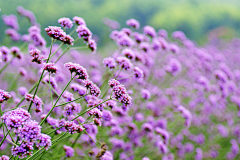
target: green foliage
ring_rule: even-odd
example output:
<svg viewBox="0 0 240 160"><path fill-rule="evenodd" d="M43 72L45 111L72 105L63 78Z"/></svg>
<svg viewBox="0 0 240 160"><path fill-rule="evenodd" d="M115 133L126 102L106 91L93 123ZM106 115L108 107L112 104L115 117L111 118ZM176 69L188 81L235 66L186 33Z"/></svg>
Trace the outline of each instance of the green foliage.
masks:
<svg viewBox="0 0 240 160"><path fill-rule="evenodd" d="M102 18L107 17L118 21L122 26L126 26L125 21L131 18L134 18L140 21L142 27L145 25L152 25L157 30L161 28L166 29L170 33L176 30L183 30L189 38L201 42L202 40L206 40L206 36L211 30L221 26L232 28L234 30L238 30L240 23L240 14L239 10L240 2L236 0L228 0L230 1L223 0L219 1L215 0L206 1L208 0L171 0L167 1L161 0L153 0L149 1L141 0L121 0L123 1L103 0L99 1L95 0L87 1L67 0L50 0L45 3L40 0L29 1L25 0L18 1L12 0L5 1L1 0L0 2L1 10L1 15L16 13L16 7L21 6L34 12L38 21L41 25L42 29L50 25L58 25L57 20L62 17L68 17L79 16L84 18L87 22L88 26L95 35L99 36L100 40L98 43L101 46L106 44L110 41L107 35L111 32L102 22ZM27 31L23 29L30 26L26 19L18 17L21 26L20 33L24 34ZM4 28L1 20L0 31L0 35L3 35Z"/></svg>

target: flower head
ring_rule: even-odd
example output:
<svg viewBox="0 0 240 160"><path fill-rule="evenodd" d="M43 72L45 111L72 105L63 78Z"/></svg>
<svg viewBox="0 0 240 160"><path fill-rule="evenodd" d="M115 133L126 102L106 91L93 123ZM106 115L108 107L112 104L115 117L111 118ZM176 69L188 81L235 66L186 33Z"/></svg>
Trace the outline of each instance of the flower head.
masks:
<svg viewBox="0 0 240 160"><path fill-rule="evenodd" d="M7 92L1 89L0 90L0 103L3 103L3 101L7 101L10 97L11 99L11 95Z"/></svg>
<svg viewBox="0 0 240 160"><path fill-rule="evenodd" d="M46 63L43 65L43 69L49 72L50 73L54 74L57 73L58 69L54 64L55 63L48 62L50 63Z"/></svg>
<svg viewBox="0 0 240 160"><path fill-rule="evenodd" d="M72 28L73 24L73 22L68 18L62 17L64 18L60 18L58 21L58 22L62 27L67 28Z"/></svg>

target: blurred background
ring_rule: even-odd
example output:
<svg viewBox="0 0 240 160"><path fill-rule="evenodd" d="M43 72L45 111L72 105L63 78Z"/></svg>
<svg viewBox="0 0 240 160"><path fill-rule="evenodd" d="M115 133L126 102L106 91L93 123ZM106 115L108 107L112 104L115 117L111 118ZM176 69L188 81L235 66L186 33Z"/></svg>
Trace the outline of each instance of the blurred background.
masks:
<svg viewBox="0 0 240 160"><path fill-rule="evenodd" d="M49 25L58 25L57 20L62 17L67 17L71 18L74 16L79 16L85 19L86 22L91 31L99 38L98 47L103 46L110 41L108 36L111 31L103 22L107 23L109 19L114 20L118 22L114 27L118 28L118 26L124 27L126 26L125 21L131 18L134 18L141 22L141 28L146 25L151 25L157 30L164 29L171 33L174 31L179 30L183 31L189 39L196 41L199 45L203 44L211 38L212 32L216 36L228 39L239 35L240 21L240 0L148 0L150 1L142 0L123 0L119 1L113 0L50 0L46 1L38 0L18 0L20 1L12 0L0 0L1 16L4 14L17 14L16 9L17 6L22 6L26 9L33 11L42 30ZM27 20L18 16L18 20L21 27L19 32L23 34L27 33L27 29L30 25ZM4 28L3 22L1 18L0 25L0 38L3 36ZM46 40L50 40L45 33L44 33Z"/></svg>

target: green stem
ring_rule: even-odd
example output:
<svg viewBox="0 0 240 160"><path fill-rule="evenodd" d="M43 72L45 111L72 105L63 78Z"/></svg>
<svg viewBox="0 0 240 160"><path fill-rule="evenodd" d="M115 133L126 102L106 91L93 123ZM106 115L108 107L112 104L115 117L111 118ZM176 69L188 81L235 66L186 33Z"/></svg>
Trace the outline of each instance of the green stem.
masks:
<svg viewBox="0 0 240 160"><path fill-rule="evenodd" d="M6 138L10 131L9 129L8 131L0 143L0 147L1 147Z"/></svg>
<svg viewBox="0 0 240 160"><path fill-rule="evenodd" d="M46 70L43 70L38 82L36 89L33 96L33 100L35 98L38 88L43 77L44 71ZM53 38L52 40L50 50L50 52L47 60L46 62L47 64L49 60L51 55L52 47L54 42ZM33 101L31 101L28 109L28 112L30 112L31 107L33 103Z"/></svg>
<svg viewBox="0 0 240 160"><path fill-rule="evenodd" d="M71 79L65 87L58 98L55 103L52 107L51 109L42 121L41 120L40 126L44 123L47 118L55 107L59 100L62 95L67 88L70 84L74 78L73 76Z"/></svg>
<svg viewBox="0 0 240 160"><path fill-rule="evenodd" d="M51 55L50 60L57 52L64 44L63 42L56 51Z"/></svg>
<svg viewBox="0 0 240 160"><path fill-rule="evenodd" d="M54 63L57 63L61 58L72 46L73 45L71 45L67 47L63 52L57 59ZM79 39L79 38L75 40L74 43L75 44Z"/></svg>
<svg viewBox="0 0 240 160"><path fill-rule="evenodd" d="M52 88L50 82L50 78L51 74L49 72L49 85L51 98L52 106L53 104L53 100L51 88Z"/></svg>
<svg viewBox="0 0 240 160"><path fill-rule="evenodd" d="M15 57L11 57L13 58L5 64L0 71L0 74L6 69L13 60Z"/></svg>
<svg viewBox="0 0 240 160"><path fill-rule="evenodd" d="M74 143L70 146L73 148L74 147L77 141L81 135L82 132L80 132L75 139Z"/></svg>
<svg viewBox="0 0 240 160"><path fill-rule="evenodd" d="M76 99L62 104L56 106L54 107L59 107L70 103L78 100L88 95L89 94L86 94Z"/></svg>
<svg viewBox="0 0 240 160"><path fill-rule="evenodd" d="M79 117L83 115L89 111L93 109L106 102L112 99L110 98L106 100L93 107L90 108L81 113L73 119L70 121L73 121Z"/></svg>
<svg viewBox="0 0 240 160"><path fill-rule="evenodd" d="M77 119L79 117L91 110L106 102L110 100L115 100L111 98L110 98L106 100L93 107L88 109L81 113L73 119L70 121L73 121ZM62 125L61 127L59 127L52 131L46 134L48 135L55 132L63 127Z"/></svg>

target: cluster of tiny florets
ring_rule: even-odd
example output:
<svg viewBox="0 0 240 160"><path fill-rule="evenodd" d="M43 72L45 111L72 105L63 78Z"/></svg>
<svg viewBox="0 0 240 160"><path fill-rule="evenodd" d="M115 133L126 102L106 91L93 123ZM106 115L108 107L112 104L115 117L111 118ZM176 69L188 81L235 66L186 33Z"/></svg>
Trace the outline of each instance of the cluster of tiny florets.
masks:
<svg viewBox="0 0 240 160"><path fill-rule="evenodd" d="M57 73L58 69L55 65L56 64L49 62L51 63L46 63L43 65L43 69L49 72L50 73L54 74Z"/></svg>
<svg viewBox="0 0 240 160"><path fill-rule="evenodd" d="M75 63L69 62L67 63L65 63L64 66L66 68L72 73L70 74L75 73L75 78L85 80L89 79L88 78L88 74L86 69L80 65Z"/></svg>
<svg viewBox="0 0 240 160"><path fill-rule="evenodd" d="M66 44L73 45L73 43L74 39L69 35L67 35L60 27L52 26L47 27L49 28L45 28L45 30L49 36L57 40L59 40Z"/></svg>
<svg viewBox="0 0 240 160"><path fill-rule="evenodd" d="M0 103L3 103L1 102L6 101L10 98L11 98L11 95L7 92L1 89L0 90Z"/></svg>

